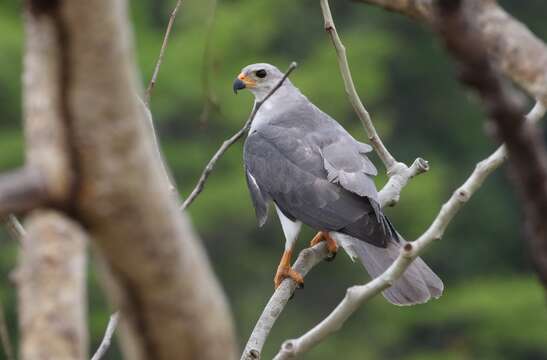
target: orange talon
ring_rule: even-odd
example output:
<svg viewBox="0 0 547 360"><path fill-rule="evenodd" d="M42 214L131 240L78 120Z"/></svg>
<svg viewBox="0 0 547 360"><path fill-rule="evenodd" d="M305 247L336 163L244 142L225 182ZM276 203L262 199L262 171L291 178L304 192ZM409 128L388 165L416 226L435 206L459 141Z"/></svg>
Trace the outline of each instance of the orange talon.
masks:
<svg viewBox="0 0 547 360"><path fill-rule="evenodd" d="M290 261L292 256L292 250L288 250L284 252L279 264L276 274L274 278L274 284L276 289L281 285L282 281L286 278L290 278L297 283L297 287L303 288L304 282L302 275L296 271L292 269L290 265Z"/></svg>
<svg viewBox="0 0 547 360"><path fill-rule="evenodd" d="M330 236L329 232L325 231L319 231L314 237L311 241L310 243L310 247L314 246L320 242L322 241L326 241L328 251L332 254L336 254L338 250L338 246L335 240Z"/></svg>

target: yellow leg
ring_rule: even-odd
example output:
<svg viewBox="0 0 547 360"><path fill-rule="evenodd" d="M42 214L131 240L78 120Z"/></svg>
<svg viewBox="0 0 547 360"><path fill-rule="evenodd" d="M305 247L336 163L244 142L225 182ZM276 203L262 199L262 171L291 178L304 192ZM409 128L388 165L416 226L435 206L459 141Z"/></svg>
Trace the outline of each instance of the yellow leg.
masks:
<svg viewBox="0 0 547 360"><path fill-rule="evenodd" d="M292 255L292 250L286 250L281 258L276 274L274 278L274 283L276 290L280 286L281 282L286 278L290 278L297 283L298 287L303 287L304 282L303 278L300 273L293 270L290 264L291 259Z"/></svg>

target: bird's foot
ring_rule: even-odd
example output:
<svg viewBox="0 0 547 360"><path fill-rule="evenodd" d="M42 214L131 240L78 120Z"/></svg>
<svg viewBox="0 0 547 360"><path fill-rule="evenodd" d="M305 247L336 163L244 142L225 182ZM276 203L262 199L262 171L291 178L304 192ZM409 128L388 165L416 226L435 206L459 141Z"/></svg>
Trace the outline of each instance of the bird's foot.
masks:
<svg viewBox="0 0 547 360"><path fill-rule="evenodd" d="M274 279L274 283L276 290L280 286L282 282L285 278L289 278L293 280L297 284L298 288L304 288L304 280L301 274L293 269L290 265L291 256L293 251L289 251L285 251L282 257L276 273Z"/></svg>
<svg viewBox="0 0 547 360"><path fill-rule="evenodd" d="M296 282L298 288L303 288L304 286L304 281L302 275L290 267L286 267L288 268L278 268L278 269L274 278L274 282L276 290L281 284L282 282L285 278L290 278L294 281Z"/></svg>
<svg viewBox="0 0 547 360"><path fill-rule="evenodd" d="M330 236L329 232L325 231L319 231L314 237L311 241L310 243L310 247L314 246L320 242L325 241L329 252L329 256L324 260L328 261L333 261L336 256L338 250L338 246L335 240Z"/></svg>

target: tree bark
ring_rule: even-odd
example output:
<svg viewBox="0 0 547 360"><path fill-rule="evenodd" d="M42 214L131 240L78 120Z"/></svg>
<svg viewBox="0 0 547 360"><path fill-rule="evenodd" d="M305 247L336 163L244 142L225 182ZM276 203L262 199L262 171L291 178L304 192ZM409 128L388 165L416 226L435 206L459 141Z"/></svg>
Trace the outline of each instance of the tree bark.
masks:
<svg viewBox="0 0 547 360"><path fill-rule="evenodd" d="M185 216L180 213L169 191L169 186L157 158L138 94L142 92L134 62L131 30L127 16L127 2L122 0L61 1L57 0L28 0L27 5L27 45L25 59L25 97L26 133L29 149L27 162L39 167L50 196L46 205L60 209L83 225L104 261L113 305L120 310L121 344L126 357L132 359L230 359L235 357L235 336L226 299L213 274L205 252ZM26 348L39 349L41 343L36 339L27 337ZM31 271L22 281L33 283L39 274ZM32 305L21 298L21 312L28 312ZM57 217L50 226L55 227L68 220ZM29 318L42 319L47 313L35 312ZM38 213L35 220L40 226L42 214Z"/></svg>
<svg viewBox="0 0 547 360"><path fill-rule="evenodd" d="M67 91L65 99L78 179L76 213L92 236L108 268L112 282L117 289L112 299L116 308L120 309L121 339L126 357L133 359L229 359L235 356L234 332L225 297L213 274L203 248L180 213L169 192L169 185L157 160L151 136L147 129L146 116L135 94L141 91L134 60L131 31L125 1L91 0L63 2L58 12L61 31L65 34L63 47L65 62L64 67Z"/></svg>
<svg viewBox="0 0 547 360"><path fill-rule="evenodd" d="M522 87L535 98L547 105L547 47L544 42L535 35L522 23L509 14L494 0L475 0L471 5L476 23L475 36L481 37L486 50L495 67ZM395 11L430 25L436 24L437 16L434 8L435 0L358 0L362 2L379 6L391 11Z"/></svg>
<svg viewBox="0 0 547 360"><path fill-rule="evenodd" d="M19 309L19 320L21 332L21 358L31 360L87 359L87 345L88 339L86 318L87 308L86 285L86 259L85 252L86 236L79 225L58 212L49 210L35 210L25 222L27 235L21 246L20 263L16 273L16 281L18 285Z"/></svg>

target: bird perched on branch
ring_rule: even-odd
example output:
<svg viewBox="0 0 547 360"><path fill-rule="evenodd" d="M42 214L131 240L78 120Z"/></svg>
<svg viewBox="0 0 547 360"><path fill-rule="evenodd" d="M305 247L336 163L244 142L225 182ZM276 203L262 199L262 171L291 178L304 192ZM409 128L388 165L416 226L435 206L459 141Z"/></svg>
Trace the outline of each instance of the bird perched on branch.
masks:
<svg viewBox="0 0 547 360"><path fill-rule="evenodd" d="M356 140L337 122L312 104L287 78L259 109L251 126L244 147L244 165L247 182L260 227L264 224L268 215L268 204L273 202L286 239L284 252L274 278L275 287L279 286L284 278L289 277L302 287L303 277L291 267L292 251L303 223L318 231L310 245L326 240L329 252L334 256L340 244L352 259L359 259L373 279L384 272L398 256L400 248L405 242L382 211L378 201L378 193L371 176L377 175L377 170L366 155L373 148ZM423 303L442 294L443 284L439 277L418 257L391 287L383 292L385 298L393 304L408 305ZM249 89L257 101L262 101L283 78L283 73L274 66L266 63L245 66L232 85L234 90Z"/></svg>

